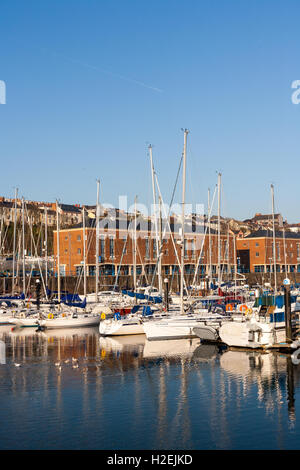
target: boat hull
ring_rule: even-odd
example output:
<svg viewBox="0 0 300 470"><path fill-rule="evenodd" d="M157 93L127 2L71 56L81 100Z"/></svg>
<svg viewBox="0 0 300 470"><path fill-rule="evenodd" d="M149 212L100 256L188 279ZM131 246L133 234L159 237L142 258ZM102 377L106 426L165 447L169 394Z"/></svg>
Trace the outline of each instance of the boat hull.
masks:
<svg viewBox="0 0 300 470"><path fill-rule="evenodd" d="M87 317L81 316L76 317L78 318L62 317L57 318L42 320L40 322L40 326L49 329L72 328L90 326L98 326L100 321L100 316Z"/></svg>
<svg viewBox="0 0 300 470"><path fill-rule="evenodd" d="M104 336L114 336L133 335L137 335L144 334L144 326L142 322L138 319L123 319L119 320L113 319L109 319L100 321L99 328L99 333Z"/></svg>
<svg viewBox="0 0 300 470"><path fill-rule="evenodd" d="M275 327L274 324L258 322L231 322L222 325L219 331L220 340L229 346L250 348L254 349L271 347L275 344L281 343L286 341L285 322L277 323Z"/></svg>

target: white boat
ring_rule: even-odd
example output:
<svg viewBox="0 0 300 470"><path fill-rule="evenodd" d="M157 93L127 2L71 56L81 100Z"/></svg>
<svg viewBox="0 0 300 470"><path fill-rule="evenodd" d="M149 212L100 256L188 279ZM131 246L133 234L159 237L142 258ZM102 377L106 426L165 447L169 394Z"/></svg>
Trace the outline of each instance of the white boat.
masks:
<svg viewBox="0 0 300 470"><path fill-rule="evenodd" d="M76 314L69 312L56 316L52 316L51 313L48 318L40 320L39 323L41 327L49 329L68 328L80 327L91 326L98 326L100 321L100 315L94 314Z"/></svg>
<svg viewBox="0 0 300 470"><path fill-rule="evenodd" d="M222 342L229 346L251 348L256 349L254 348L270 347L276 344L281 343L286 341L285 322L271 323L265 319L258 319L255 317L241 321L237 321L227 322L222 325L219 330L219 335Z"/></svg>
<svg viewBox="0 0 300 470"><path fill-rule="evenodd" d="M200 326L205 325L217 326L221 322L227 317L217 314L212 314L206 313L206 315L202 314L178 315L157 321L144 322L144 331L148 340L176 339L187 338L192 338L197 336L194 329Z"/></svg>
<svg viewBox="0 0 300 470"><path fill-rule="evenodd" d="M133 335L144 334L143 322L140 316L132 315L122 319L112 318L101 320L99 326L99 331L100 335L107 336Z"/></svg>
<svg viewBox="0 0 300 470"><path fill-rule="evenodd" d="M13 316L12 313L1 313L0 316L0 325L4 325L11 324L11 320L13 320Z"/></svg>
<svg viewBox="0 0 300 470"><path fill-rule="evenodd" d="M9 320L9 323L16 326L17 327L22 328L26 327L29 328L38 327L40 322L39 317L38 315L31 315L28 317L14 317Z"/></svg>

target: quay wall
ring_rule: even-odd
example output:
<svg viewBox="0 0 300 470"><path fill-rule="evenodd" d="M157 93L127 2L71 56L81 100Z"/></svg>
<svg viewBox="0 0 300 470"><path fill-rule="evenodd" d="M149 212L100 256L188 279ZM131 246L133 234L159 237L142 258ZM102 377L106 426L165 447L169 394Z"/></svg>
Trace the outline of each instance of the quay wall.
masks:
<svg viewBox="0 0 300 470"><path fill-rule="evenodd" d="M61 278L61 291L67 291L82 294L84 293L83 278L79 280L77 276L66 276ZM249 273L245 275L245 281L241 281L253 286L257 284L261 285L269 282L274 288L274 274L272 273L270 279L270 274L256 273ZM116 290L127 289L133 289L133 277L130 275L119 275L118 285ZM180 277L177 273L176 275L163 276L168 279L168 284L169 292L179 292L180 288ZM100 276L99 287L99 291L104 290L111 290L115 282L115 276L107 276ZM0 281L0 293L11 294L11 278L2 278ZM87 293L95 292L95 277L90 275L87 279ZM293 272L288 274L291 284L300 283L300 273ZM30 287L26 290L35 298L36 286L36 278L32 278L29 283ZM52 290L57 290L57 277L51 277L48 283L48 287ZM282 285L286 274L282 273L277 273L277 286ZM22 292L22 279L18 278L15 290L16 294ZM191 285L194 276L191 274L185 276L187 285ZM140 286L147 285L145 276L139 276ZM232 275L223 275L224 281L233 280ZM158 288L158 280L156 275L154 286ZM241 276L237 276L239 285ZM149 276L147 281L151 282L151 276ZM40 292L43 296L43 287ZM165 290L165 282L163 287ZM26 284L28 285L28 280Z"/></svg>

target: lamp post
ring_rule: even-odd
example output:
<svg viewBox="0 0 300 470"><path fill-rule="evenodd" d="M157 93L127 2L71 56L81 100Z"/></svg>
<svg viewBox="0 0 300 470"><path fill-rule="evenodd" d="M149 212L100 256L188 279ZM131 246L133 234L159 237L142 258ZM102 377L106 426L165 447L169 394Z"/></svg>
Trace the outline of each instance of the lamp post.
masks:
<svg viewBox="0 0 300 470"><path fill-rule="evenodd" d="M164 279L165 287L165 299L166 309L168 312L169 306L169 299L168 295L169 297L168 288L168 282L169 282L168 278L166 278Z"/></svg>

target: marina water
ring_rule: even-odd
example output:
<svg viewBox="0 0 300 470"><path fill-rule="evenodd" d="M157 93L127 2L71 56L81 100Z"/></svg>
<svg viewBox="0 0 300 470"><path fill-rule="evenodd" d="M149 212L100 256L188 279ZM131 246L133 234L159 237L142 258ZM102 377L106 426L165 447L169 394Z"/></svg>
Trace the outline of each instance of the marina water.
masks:
<svg viewBox="0 0 300 470"><path fill-rule="evenodd" d="M289 356L276 353L260 353L252 351L231 350L213 345L201 345L199 340L146 341L145 335L110 339L100 337L97 328L74 329L38 332L28 328L11 331L11 326L1 326L0 339L6 347L0 363L0 449L214 449L296 449L300 447L300 366L293 365Z"/></svg>

